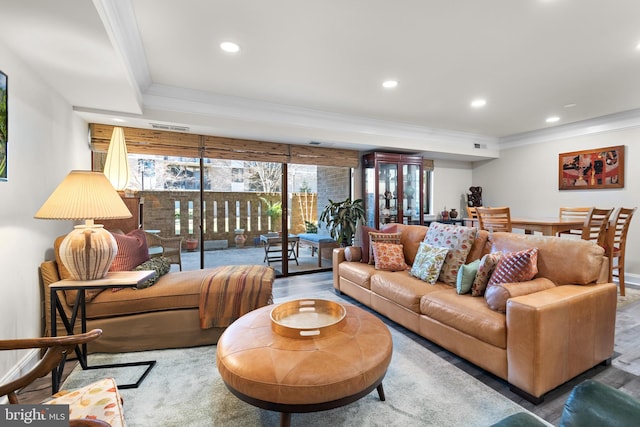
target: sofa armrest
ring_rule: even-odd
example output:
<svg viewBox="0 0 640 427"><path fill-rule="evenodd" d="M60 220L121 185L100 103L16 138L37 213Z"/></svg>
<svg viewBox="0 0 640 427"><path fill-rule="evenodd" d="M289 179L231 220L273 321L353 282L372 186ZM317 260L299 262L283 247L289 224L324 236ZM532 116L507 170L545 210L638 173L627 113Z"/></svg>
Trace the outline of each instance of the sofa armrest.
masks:
<svg viewBox="0 0 640 427"><path fill-rule="evenodd" d="M345 247L333 248L332 260L333 270L333 282L334 288L339 290L340 286L339 281L340 281L339 272L339 263L346 262L345 253Z"/></svg>
<svg viewBox="0 0 640 427"><path fill-rule="evenodd" d="M613 353L617 296L616 284L611 283L581 286L575 285L565 285L523 296L512 298L507 302L506 320L507 326L507 338L508 382L533 397L537 398L579 374L610 358Z"/></svg>

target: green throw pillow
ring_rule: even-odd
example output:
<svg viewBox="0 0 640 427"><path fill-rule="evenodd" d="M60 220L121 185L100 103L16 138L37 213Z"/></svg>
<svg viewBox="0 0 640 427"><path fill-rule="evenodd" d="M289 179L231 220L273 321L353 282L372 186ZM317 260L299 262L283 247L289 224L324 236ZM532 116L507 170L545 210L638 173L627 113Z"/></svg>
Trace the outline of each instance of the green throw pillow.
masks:
<svg viewBox="0 0 640 427"><path fill-rule="evenodd" d="M480 258L468 264L461 266L457 274L456 288L458 294L465 294L470 292L472 286L476 276L480 263Z"/></svg>
<svg viewBox="0 0 640 427"><path fill-rule="evenodd" d="M418 278L430 284L435 284L437 280L446 257L449 250L446 248L434 247L425 242L421 242L412 267L410 271L410 275Z"/></svg>
<svg viewBox="0 0 640 427"><path fill-rule="evenodd" d="M164 257L160 256L148 260L137 266L134 270L138 271L145 270L154 270L156 273L154 277L141 284L137 289L143 289L151 286L163 275L169 272L170 268L170 263L168 259Z"/></svg>

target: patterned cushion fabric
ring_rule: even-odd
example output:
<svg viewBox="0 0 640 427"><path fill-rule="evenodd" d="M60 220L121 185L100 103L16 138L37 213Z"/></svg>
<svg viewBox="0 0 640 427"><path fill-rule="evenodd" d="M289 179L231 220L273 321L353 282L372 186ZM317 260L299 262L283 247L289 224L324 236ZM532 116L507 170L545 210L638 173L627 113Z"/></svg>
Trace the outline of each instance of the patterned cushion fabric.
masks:
<svg viewBox="0 0 640 427"><path fill-rule="evenodd" d="M421 242L412 267L409 274L431 284L435 284L437 281L449 250L448 249L429 245L429 243Z"/></svg>
<svg viewBox="0 0 640 427"><path fill-rule="evenodd" d="M397 244L401 243L400 239L401 233L399 232L375 232L371 231L369 234L370 248L369 253L368 264L374 264L373 249L373 243L378 242Z"/></svg>
<svg viewBox="0 0 640 427"><path fill-rule="evenodd" d="M433 222L430 225L426 235L424 241L434 246L443 247L449 249L445 262L440 273L439 280L452 286L456 286L457 276L458 270L466 261L467 256L474 242L477 231L476 227L467 227Z"/></svg>
<svg viewBox="0 0 640 427"><path fill-rule="evenodd" d="M408 267L404 260L403 246L401 244L397 244L381 242L372 242L373 254L375 262L375 268L379 270L394 271L402 271L407 269Z"/></svg>
<svg viewBox="0 0 640 427"><path fill-rule="evenodd" d="M113 427L124 427L126 424L124 418L122 404L122 400L115 382L113 378L107 378L71 392L62 391L54 395L52 399L43 403L49 405L69 405L69 419L97 419L106 422Z"/></svg>
<svg viewBox="0 0 640 427"><path fill-rule="evenodd" d="M148 280L138 286L138 289L143 289L151 286L156 283L159 278L170 271L170 262L168 258L161 256L150 259L139 265L134 268L135 271L155 270L155 276ZM112 288L113 293L126 288Z"/></svg>
<svg viewBox="0 0 640 427"><path fill-rule="evenodd" d="M537 260L538 248L530 249L512 253L507 253L503 255L491 276L487 285L488 287L500 283L510 283L527 281L532 279L538 273L537 264Z"/></svg>
<svg viewBox="0 0 640 427"><path fill-rule="evenodd" d="M484 295L485 290L491 276L502 256L502 252L495 252L484 255L479 264L477 273L472 286L472 296L480 296Z"/></svg>
<svg viewBox="0 0 640 427"><path fill-rule="evenodd" d="M468 264L461 266L458 272L456 284L456 289L458 294L464 294L469 293L474 282L480 263L479 259Z"/></svg>
<svg viewBox="0 0 640 427"><path fill-rule="evenodd" d="M146 239L144 231L140 229L136 229L125 235L117 234L112 234L117 242L118 251L109 271L131 271L136 267L149 259L149 253Z"/></svg>

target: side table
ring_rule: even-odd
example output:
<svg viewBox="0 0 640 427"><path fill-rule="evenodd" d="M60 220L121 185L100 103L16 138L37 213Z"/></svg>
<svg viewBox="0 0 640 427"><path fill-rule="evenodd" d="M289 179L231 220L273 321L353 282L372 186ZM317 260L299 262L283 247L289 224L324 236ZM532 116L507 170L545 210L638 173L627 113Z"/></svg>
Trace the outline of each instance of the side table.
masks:
<svg viewBox="0 0 640 427"><path fill-rule="evenodd" d="M264 245L265 255L263 262L267 262L268 266L272 262L283 261L282 254L282 237L278 236L270 236L262 234L264 235L260 235L260 242ZM299 265L298 258L299 246L299 236L290 234L288 237L289 247L287 250L287 261L295 261L297 266Z"/></svg>
<svg viewBox="0 0 640 427"><path fill-rule="evenodd" d="M79 281L67 279L56 282L49 285L51 300L51 337L57 336L57 324L56 313L60 316L68 335L73 335L78 315L80 315L81 329L82 334L86 332L86 305L85 290L124 288L135 288L156 275L154 270L147 271L134 271L110 272L102 279L83 281ZM157 361L148 361L88 366L87 358L87 345L76 346L75 353L83 370L93 369L127 367L136 366L148 366L136 383L130 384L118 385L119 389L137 388L155 365ZM78 290L70 319L66 314L59 300L58 291ZM52 393L58 392L66 359L65 355L59 365L52 370Z"/></svg>

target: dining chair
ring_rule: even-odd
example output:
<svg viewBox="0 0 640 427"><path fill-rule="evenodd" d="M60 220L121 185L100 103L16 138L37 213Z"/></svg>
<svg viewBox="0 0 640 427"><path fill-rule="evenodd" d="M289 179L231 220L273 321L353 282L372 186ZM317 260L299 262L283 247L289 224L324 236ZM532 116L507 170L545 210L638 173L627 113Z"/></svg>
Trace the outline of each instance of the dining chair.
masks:
<svg viewBox="0 0 640 427"><path fill-rule="evenodd" d="M559 219L578 220L584 220L587 216L592 207L561 207L559 213ZM557 232L559 237L563 235L571 235L582 236L582 229L580 228L578 229L574 229Z"/></svg>
<svg viewBox="0 0 640 427"><path fill-rule="evenodd" d="M581 238L585 240L593 241L602 247L606 249L606 243L608 224L609 219L614 209L601 209L593 207L595 208L591 208L585 220L582 231Z"/></svg>
<svg viewBox="0 0 640 427"><path fill-rule="evenodd" d="M606 249L609 260L609 282L613 282L613 277L617 277L619 283L620 295L625 297L625 280L624 275L626 239L631 219L637 208L619 208L614 215L609 224Z"/></svg>
<svg viewBox="0 0 640 427"><path fill-rule="evenodd" d="M466 207L467 213L467 217L470 219L477 219L477 208L476 206L472 207L468 206Z"/></svg>
<svg viewBox="0 0 640 427"><path fill-rule="evenodd" d="M477 207L476 210L478 216L479 228L491 232L511 232L512 228L510 212L510 207L504 207L491 208L483 207Z"/></svg>

